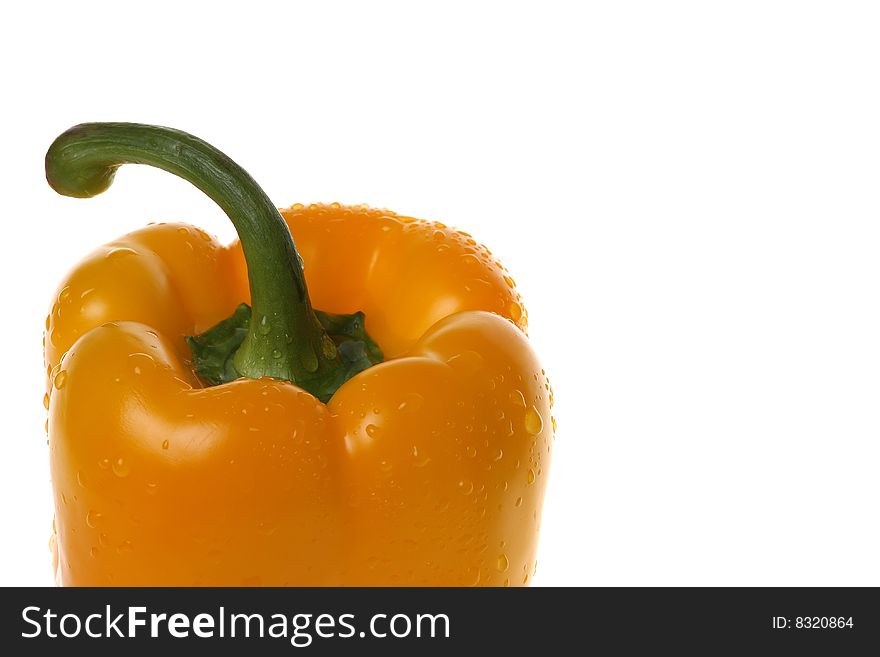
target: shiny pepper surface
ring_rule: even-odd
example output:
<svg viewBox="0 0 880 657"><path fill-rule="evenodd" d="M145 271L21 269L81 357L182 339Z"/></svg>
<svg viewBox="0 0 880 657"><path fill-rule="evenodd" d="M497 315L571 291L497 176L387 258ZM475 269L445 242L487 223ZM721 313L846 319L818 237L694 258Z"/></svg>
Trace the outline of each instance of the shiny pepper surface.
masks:
<svg viewBox="0 0 880 657"><path fill-rule="evenodd" d="M305 288L316 309L339 314L363 313L370 339L381 349L383 360L348 376L322 403L323 383L312 383L308 369L347 347L321 336L300 340L301 327L267 311L256 296L253 252L244 254L240 242L223 246L200 229L184 224L154 224L96 250L75 267L61 285L47 322L46 353L51 468L56 507L56 578L64 585L525 585L533 574L553 434L550 386L525 334L526 315L511 278L489 252L467 235L441 225L366 208L335 205L294 206L281 212L304 265ZM202 334L231 315L242 302L254 305L244 332L254 341L276 339L250 362L270 368L286 343L298 350L289 377L238 375L246 360L234 360L234 380L210 386L197 369L189 337ZM75 146L94 136L83 127L67 132ZM141 129L149 127L115 123L106 130ZM64 175L50 169L49 182Z"/></svg>

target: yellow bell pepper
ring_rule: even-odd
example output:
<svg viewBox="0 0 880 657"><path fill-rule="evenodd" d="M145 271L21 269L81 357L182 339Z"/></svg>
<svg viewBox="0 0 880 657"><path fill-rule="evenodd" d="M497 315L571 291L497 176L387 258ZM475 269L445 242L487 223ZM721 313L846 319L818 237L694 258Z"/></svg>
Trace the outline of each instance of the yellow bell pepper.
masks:
<svg viewBox="0 0 880 657"><path fill-rule="evenodd" d="M280 213L249 175L218 150L182 131L135 124L83 124L60 135L46 155L47 178L54 189L67 196L90 197L107 189L119 164L130 162L156 166L189 180L216 201L234 223L241 241L225 247L198 228L184 224L154 224L98 249L77 265L61 284L46 324L47 409L51 467L56 515L56 578L65 585L526 585L533 573L553 432L550 385L526 336L526 314L511 278L490 252L467 235L441 225L362 207L299 204Z"/></svg>

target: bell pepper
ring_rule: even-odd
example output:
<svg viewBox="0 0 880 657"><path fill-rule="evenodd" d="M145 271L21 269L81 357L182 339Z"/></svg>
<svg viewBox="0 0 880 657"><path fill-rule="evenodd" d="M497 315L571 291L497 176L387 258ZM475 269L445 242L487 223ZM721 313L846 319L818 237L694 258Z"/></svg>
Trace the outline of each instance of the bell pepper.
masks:
<svg viewBox="0 0 880 657"><path fill-rule="evenodd" d="M49 446L55 510L56 581L62 585L527 585L532 577L555 421L551 422L552 390L526 335L526 313L511 277L483 245L444 225L362 207L299 204L280 212L250 176L220 151L185 132L149 125L97 123L75 126L56 139L46 155L47 180L59 194L87 198L106 190L121 163L139 163L161 168L189 181L215 201L233 222L240 240L226 247L200 229L180 222L151 225L97 249L74 267L60 286L46 322L45 353Z"/></svg>

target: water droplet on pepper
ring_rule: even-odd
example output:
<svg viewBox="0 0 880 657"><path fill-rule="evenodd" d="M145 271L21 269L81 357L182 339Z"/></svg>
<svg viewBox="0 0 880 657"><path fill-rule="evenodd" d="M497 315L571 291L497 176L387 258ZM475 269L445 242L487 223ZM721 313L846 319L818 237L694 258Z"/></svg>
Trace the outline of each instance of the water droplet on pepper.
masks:
<svg viewBox="0 0 880 657"><path fill-rule="evenodd" d="M114 474L118 477L122 478L127 477L130 473L130 467L128 463L121 457L115 460L112 465L112 470Z"/></svg>
<svg viewBox="0 0 880 657"><path fill-rule="evenodd" d="M515 406L525 408L526 406L525 399L522 392L518 390L514 390L509 393L509 401Z"/></svg>
<svg viewBox="0 0 880 657"><path fill-rule="evenodd" d="M315 372L318 368L318 359L315 353L310 348L305 348L302 353L302 364L304 369L308 372Z"/></svg>
<svg viewBox="0 0 880 657"><path fill-rule="evenodd" d="M66 383L67 379L67 375L65 371L61 370L55 375L54 380L54 385L56 389L62 389Z"/></svg>
<svg viewBox="0 0 880 657"><path fill-rule="evenodd" d="M86 516L86 523L88 527L92 528L96 528L102 517L101 513L96 511L90 510Z"/></svg>
<svg viewBox="0 0 880 657"><path fill-rule="evenodd" d="M531 435L536 435L540 434L543 428L543 420L537 409L532 405L526 412L524 419L525 430Z"/></svg>
<svg viewBox="0 0 880 657"><path fill-rule="evenodd" d="M415 412L422 406L424 399L419 393L407 393L404 397L400 404L398 406L398 410L404 412Z"/></svg>

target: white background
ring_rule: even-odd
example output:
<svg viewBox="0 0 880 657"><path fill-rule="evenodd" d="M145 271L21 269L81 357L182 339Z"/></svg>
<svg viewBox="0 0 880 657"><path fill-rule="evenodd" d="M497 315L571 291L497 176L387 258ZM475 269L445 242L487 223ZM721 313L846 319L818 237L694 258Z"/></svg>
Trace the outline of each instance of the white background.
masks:
<svg viewBox="0 0 880 657"><path fill-rule="evenodd" d="M10 3L0 22L2 231L0 348L2 417L0 584L49 584L50 487L43 422L40 331L59 277L89 249L154 220L186 220L230 240L233 231L222 213L186 183L154 170L124 167L109 193L85 202L58 197L47 187L41 170L45 149L58 133L78 122L109 120L160 123L191 131L217 145L246 167L279 205L317 201L362 202L456 225L488 245L514 274L530 312L531 335L555 386L559 424L535 583L547 585L879 585L880 393L880 17L868 2L807 2L398 3L152 3Z"/></svg>

